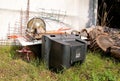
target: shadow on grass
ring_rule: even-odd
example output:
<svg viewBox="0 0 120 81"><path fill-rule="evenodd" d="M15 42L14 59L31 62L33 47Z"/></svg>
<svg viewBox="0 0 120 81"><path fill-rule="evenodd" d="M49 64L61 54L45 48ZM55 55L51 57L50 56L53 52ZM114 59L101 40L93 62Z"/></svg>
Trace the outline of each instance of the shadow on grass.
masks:
<svg viewBox="0 0 120 81"><path fill-rule="evenodd" d="M10 55L12 59L16 59L20 58L20 54L15 50L21 49L22 47L17 45L13 45L11 46L10 47Z"/></svg>
<svg viewBox="0 0 120 81"><path fill-rule="evenodd" d="M96 54L100 55L100 58L106 60L111 61L116 64L120 63L120 59L118 58L116 58L113 56L112 55L110 52L96 51L93 52L89 50L89 52L93 54L94 55L98 55Z"/></svg>

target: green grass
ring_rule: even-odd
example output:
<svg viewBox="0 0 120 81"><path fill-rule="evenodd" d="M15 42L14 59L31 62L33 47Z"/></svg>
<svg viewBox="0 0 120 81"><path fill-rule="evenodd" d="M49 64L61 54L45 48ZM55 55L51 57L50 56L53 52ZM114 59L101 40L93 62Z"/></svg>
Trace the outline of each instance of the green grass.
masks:
<svg viewBox="0 0 120 81"><path fill-rule="evenodd" d="M20 58L16 57L17 55L15 51L18 47L3 46L0 46L0 81L120 81L120 62L116 62L115 59L109 57L105 57L103 54L97 53L88 52L87 56L86 54L86 59L84 63L81 64L77 63L73 66L68 69L66 69L61 73L54 73L46 69L45 63L36 59L37 60L33 60L29 63L25 61Z"/></svg>

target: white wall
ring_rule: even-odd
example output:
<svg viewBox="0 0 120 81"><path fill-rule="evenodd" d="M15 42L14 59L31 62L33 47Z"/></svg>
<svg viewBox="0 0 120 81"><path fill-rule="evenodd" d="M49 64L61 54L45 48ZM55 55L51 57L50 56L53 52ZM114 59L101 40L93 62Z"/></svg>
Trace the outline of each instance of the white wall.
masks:
<svg viewBox="0 0 120 81"><path fill-rule="evenodd" d="M59 10L66 11L66 16L67 14L66 18L62 21L70 25L73 29L78 30L82 29L83 28L88 27L92 25L95 25L96 24L97 10L97 0L30 0L30 10L33 11L38 11L39 8L51 9L55 9ZM26 10L26 8L27 0L0 0L0 9L1 9L3 10L0 10L0 37L3 36L5 36L7 32L8 28L8 23L11 23L12 26L14 26L14 23L20 19L20 12L13 11L14 12L8 11L4 11L3 9L9 9L18 10L20 11L21 9Z"/></svg>

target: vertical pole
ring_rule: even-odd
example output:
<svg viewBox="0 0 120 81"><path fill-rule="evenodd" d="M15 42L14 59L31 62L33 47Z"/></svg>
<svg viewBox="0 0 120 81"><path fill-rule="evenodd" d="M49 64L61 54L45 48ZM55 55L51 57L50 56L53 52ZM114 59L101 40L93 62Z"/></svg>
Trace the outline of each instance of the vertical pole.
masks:
<svg viewBox="0 0 120 81"><path fill-rule="evenodd" d="M23 12L21 8L20 19L20 34L22 37L22 33L24 33L22 31L23 27L22 23L23 25Z"/></svg>
<svg viewBox="0 0 120 81"><path fill-rule="evenodd" d="M10 36L10 23L8 23L8 36Z"/></svg>
<svg viewBox="0 0 120 81"><path fill-rule="evenodd" d="M28 22L29 18L29 13L30 5L29 7L30 1L31 0L28 0L27 3L27 7L26 18L26 24Z"/></svg>

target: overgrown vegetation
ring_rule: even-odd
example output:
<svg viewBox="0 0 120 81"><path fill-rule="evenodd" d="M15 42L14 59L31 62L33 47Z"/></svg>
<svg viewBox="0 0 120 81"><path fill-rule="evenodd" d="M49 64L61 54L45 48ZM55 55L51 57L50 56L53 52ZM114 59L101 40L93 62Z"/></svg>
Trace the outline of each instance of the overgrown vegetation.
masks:
<svg viewBox="0 0 120 81"><path fill-rule="evenodd" d="M108 3L106 3L107 2L107 0L101 0L99 1L99 6L98 6L98 14L97 15L98 16L98 20L99 20L98 23L99 25L104 27L104 26L108 26L109 28L111 21L113 20L114 16L110 15L112 13L113 7L114 6L114 2L111 0L108 1L111 2L111 5L108 6ZM109 4L110 4L110 3Z"/></svg>
<svg viewBox="0 0 120 81"><path fill-rule="evenodd" d="M86 59L85 61L82 65L78 63L75 64L75 65L68 69L66 69L62 72L58 73L54 73L50 71L46 68L45 63L41 61L39 63L39 60L33 60L29 63L25 61L20 58L16 58L14 57L16 54L15 50L17 49L16 47L4 46L0 46L0 81L120 81L120 63L118 62L116 62L116 60L112 58L104 56L103 54L97 53L88 52L87 56L86 54Z"/></svg>

